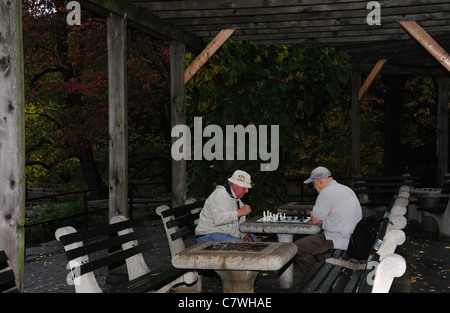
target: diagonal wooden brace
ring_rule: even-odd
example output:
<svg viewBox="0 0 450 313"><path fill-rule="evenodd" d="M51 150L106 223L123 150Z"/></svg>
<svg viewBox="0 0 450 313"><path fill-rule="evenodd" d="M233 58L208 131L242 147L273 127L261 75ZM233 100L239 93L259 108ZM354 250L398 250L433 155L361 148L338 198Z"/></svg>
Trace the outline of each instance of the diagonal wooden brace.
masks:
<svg viewBox="0 0 450 313"><path fill-rule="evenodd" d="M225 29L219 32L219 33L208 45L186 69L184 79L184 83L187 84L192 78L204 65L217 51L235 31L234 29Z"/></svg>
<svg viewBox="0 0 450 313"><path fill-rule="evenodd" d="M358 100L362 100L361 99L372 83L387 61L387 59L380 59L376 64L369 75L364 82L362 87L360 88L358 96Z"/></svg>
<svg viewBox="0 0 450 313"><path fill-rule="evenodd" d="M398 23L413 37L437 60L450 72L450 56L433 38L414 21L402 21Z"/></svg>

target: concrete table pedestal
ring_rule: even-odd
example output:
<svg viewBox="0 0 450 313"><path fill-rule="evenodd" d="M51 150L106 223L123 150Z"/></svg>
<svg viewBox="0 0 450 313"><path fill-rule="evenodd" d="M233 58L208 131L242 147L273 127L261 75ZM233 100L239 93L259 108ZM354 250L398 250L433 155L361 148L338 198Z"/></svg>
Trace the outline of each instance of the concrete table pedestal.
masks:
<svg viewBox="0 0 450 313"><path fill-rule="evenodd" d="M320 225L314 225L310 222L303 223L297 222L258 222L262 217L254 217L239 225L239 230L244 233L258 233L277 234L278 240L281 243L292 243L295 234L311 235L319 233L322 229ZM279 282L280 280L280 288L289 289L293 287L294 273L293 259L290 264L281 272Z"/></svg>
<svg viewBox="0 0 450 313"><path fill-rule="evenodd" d="M253 293L254 289L255 280L258 275L259 271L244 271L222 270L216 270L221 279L222 285L222 293Z"/></svg>

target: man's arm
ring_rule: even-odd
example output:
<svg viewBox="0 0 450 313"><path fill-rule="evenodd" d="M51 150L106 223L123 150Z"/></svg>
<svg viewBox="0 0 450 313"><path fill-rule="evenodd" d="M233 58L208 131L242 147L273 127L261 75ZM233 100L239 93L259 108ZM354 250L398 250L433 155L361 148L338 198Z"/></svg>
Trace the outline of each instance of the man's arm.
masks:
<svg viewBox="0 0 450 313"><path fill-rule="evenodd" d="M245 205L243 206L239 209L237 211L237 216L239 217L250 214L251 212L251 207L249 205Z"/></svg>
<svg viewBox="0 0 450 313"><path fill-rule="evenodd" d="M322 225L323 221L317 218L312 215L312 212L310 212L310 215L312 224L317 225Z"/></svg>

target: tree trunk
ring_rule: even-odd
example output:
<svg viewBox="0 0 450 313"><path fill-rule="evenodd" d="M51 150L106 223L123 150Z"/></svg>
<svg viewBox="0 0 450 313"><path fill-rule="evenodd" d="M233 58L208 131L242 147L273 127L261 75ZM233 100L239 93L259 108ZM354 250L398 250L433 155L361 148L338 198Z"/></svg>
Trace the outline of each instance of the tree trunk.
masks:
<svg viewBox="0 0 450 313"><path fill-rule="evenodd" d="M93 151L92 146L88 142L87 148L79 152L78 156L84 177L89 189L97 189L104 188L98 166L95 160ZM92 199L104 199L108 197L107 195L108 193L106 189L102 190L104 189L92 192Z"/></svg>

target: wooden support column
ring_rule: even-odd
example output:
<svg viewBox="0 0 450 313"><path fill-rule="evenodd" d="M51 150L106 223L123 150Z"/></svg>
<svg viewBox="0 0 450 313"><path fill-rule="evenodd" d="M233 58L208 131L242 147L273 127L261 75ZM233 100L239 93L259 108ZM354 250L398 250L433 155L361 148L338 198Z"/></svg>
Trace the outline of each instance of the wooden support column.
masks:
<svg viewBox="0 0 450 313"><path fill-rule="evenodd" d="M448 171L448 99L448 78L445 76L441 76L437 78L439 93L438 91L439 96L437 108L437 159L438 163L437 174L437 187L442 189L444 182L444 176Z"/></svg>
<svg viewBox="0 0 450 313"><path fill-rule="evenodd" d="M359 91L358 100L361 100L363 96L368 89L371 85L376 77L387 62L387 59L380 59L376 64L368 76L365 80L362 86Z"/></svg>
<svg viewBox="0 0 450 313"><path fill-rule="evenodd" d="M4 250L9 259L9 263L15 273L18 290L23 292L24 247L25 199L25 126L24 71L22 24L22 0L10 0L8 1L0 1L0 250Z"/></svg>
<svg viewBox="0 0 450 313"><path fill-rule="evenodd" d="M120 215L128 216L128 152L127 97L127 33L126 20L122 17L112 13L107 20L108 63L109 111L109 217Z"/></svg>
<svg viewBox="0 0 450 313"><path fill-rule="evenodd" d="M402 167L400 155L400 122L401 112L404 104L403 101L403 97L404 89L407 78L407 76L401 75L392 75L388 76L384 76L385 84L387 86L387 90L385 122L384 132L385 136L383 160L383 176L396 176L404 174L404 168Z"/></svg>
<svg viewBox="0 0 450 313"><path fill-rule="evenodd" d="M352 96L351 100L352 126L352 176L361 175L361 141L360 114L360 106L358 98L360 86L361 86L361 71L354 71L352 77Z"/></svg>
<svg viewBox="0 0 450 313"><path fill-rule="evenodd" d="M450 57L448 53L427 33L414 21L402 21L398 23L412 36L437 60L450 72Z"/></svg>
<svg viewBox="0 0 450 313"><path fill-rule="evenodd" d="M184 76L185 68L185 44L175 42L170 44L170 66L171 88L171 128L179 124L186 125L185 92ZM177 161L172 158L172 207L180 206L185 204L186 196L186 160L182 159ZM172 138L172 144L175 142L176 138Z"/></svg>
<svg viewBox="0 0 450 313"><path fill-rule="evenodd" d="M226 29L219 32L219 33L197 57L187 68L184 75L184 83L187 84L190 80L206 63L228 39L234 32L234 29Z"/></svg>

